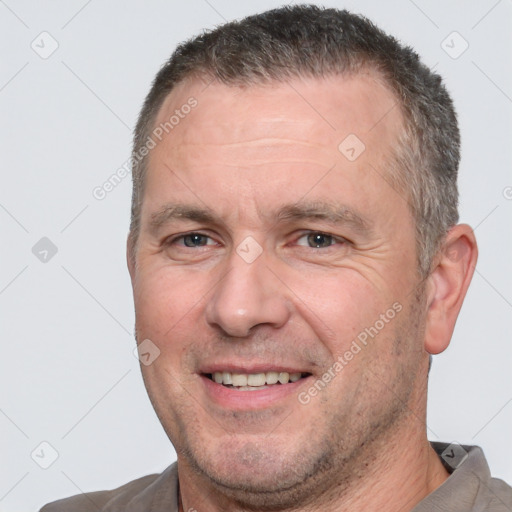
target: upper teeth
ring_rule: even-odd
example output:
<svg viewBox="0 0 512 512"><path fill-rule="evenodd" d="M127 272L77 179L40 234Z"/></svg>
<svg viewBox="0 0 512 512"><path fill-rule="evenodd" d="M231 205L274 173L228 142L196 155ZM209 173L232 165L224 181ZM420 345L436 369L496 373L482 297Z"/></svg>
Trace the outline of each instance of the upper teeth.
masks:
<svg viewBox="0 0 512 512"><path fill-rule="evenodd" d="M242 374L227 372L217 372L213 373L213 379L217 384L232 385L237 387L244 386L251 386L255 387L274 384L278 383L285 384L289 382L294 382L300 379L302 374L300 373L277 372L271 371L271 372L251 374Z"/></svg>

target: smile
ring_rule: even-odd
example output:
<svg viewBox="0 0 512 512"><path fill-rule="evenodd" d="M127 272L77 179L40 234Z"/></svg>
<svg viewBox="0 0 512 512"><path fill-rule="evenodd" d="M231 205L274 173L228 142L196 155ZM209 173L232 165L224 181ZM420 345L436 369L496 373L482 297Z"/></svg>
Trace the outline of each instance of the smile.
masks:
<svg viewBox="0 0 512 512"><path fill-rule="evenodd" d="M240 391L253 391L265 389L274 386L278 386L296 382L302 378L309 376L311 374L297 372L293 373L285 372L271 371L263 373L255 373L247 374L224 371L219 371L205 375L212 381L223 386Z"/></svg>

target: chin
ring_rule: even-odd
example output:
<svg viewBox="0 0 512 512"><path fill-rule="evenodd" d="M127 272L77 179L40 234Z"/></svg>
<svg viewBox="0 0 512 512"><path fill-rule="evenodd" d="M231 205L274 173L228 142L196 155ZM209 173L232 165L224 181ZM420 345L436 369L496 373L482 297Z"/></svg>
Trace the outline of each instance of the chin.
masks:
<svg viewBox="0 0 512 512"><path fill-rule="evenodd" d="M259 442L243 440L227 442L213 453L198 449L198 454L186 454L189 464L223 495L239 504L242 508L252 510L276 510L303 504L314 494L313 490L318 492L320 478L332 465L330 454L332 450L326 450L319 456L313 457L311 452L299 448L294 451L280 444L264 438Z"/></svg>

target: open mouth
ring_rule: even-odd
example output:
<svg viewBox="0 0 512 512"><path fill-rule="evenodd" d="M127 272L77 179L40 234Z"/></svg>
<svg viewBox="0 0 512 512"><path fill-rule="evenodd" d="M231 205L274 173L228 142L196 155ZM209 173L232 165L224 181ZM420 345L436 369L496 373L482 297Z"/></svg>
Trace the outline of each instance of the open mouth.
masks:
<svg viewBox="0 0 512 512"><path fill-rule="evenodd" d="M228 388L236 389L240 391L253 391L265 389L274 386L278 386L287 385L298 381L311 375L310 373L295 373L271 371L264 373L244 374L224 371L205 374L205 376L214 382Z"/></svg>

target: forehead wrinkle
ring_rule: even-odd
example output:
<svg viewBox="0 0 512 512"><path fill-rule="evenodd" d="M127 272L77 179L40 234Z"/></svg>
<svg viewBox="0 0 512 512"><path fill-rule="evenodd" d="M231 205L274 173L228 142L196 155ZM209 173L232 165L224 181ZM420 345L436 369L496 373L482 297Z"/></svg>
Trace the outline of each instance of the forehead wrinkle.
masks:
<svg viewBox="0 0 512 512"><path fill-rule="evenodd" d="M174 144L160 151L162 158L172 161L174 165L187 172L195 172L199 174L208 169L222 174L222 170L231 169L242 171L250 169L263 169L278 166L290 166L294 174L308 172L312 168L329 170L338 157L339 153L336 145L326 146L300 142L300 144L288 144L280 146L270 145L260 145L244 146L244 144L208 144L194 143ZM238 178L256 179L255 175L245 175Z"/></svg>
<svg viewBox="0 0 512 512"><path fill-rule="evenodd" d="M198 143L185 142L168 146L167 151L168 157L174 160L179 159L182 164L193 165L198 160L203 164L203 161L210 162L214 165L227 165L231 164L243 166L260 165L273 161L285 163L303 164L321 164L324 158L331 160L337 157L337 144L331 141L329 145L302 141L275 139L266 139L265 142L258 141L224 142L214 143L210 142Z"/></svg>
<svg viewBox="0 0 512 512"><path fill-rule="evenodd" d="M295 172L304 172L304 166L313 166L316 168L328 170L333 166L329 166L324 163L317 160L310 160L304 159L298 160L294 158L285 159L284 157L280 159L246 159L242 162L223 162L222 165L223 169L232 168L240 171L252 168L266 167L287 164L296 164ZM202 169L208 169L218 164L206 164L199 166L198 164L197 168ZM195 169L193 166L191 169Z"/></svg>
<svg viewBox="0 0 512 512"><path fill-rule="evenodd" d="M308 140L283 138L279 137L266 137L244 140L233 142L187 142L186 137L182 137L186 140L178 144L169 145L169 148L181 148L190 146L192 148L196 146L203 147L207 147L214 146L212 147L225 146L229 147L252 146L270 146L274 147L279 145L288 146L299 144L304 146L313 147L321 147L321 145L313 143Z"/></svg>

